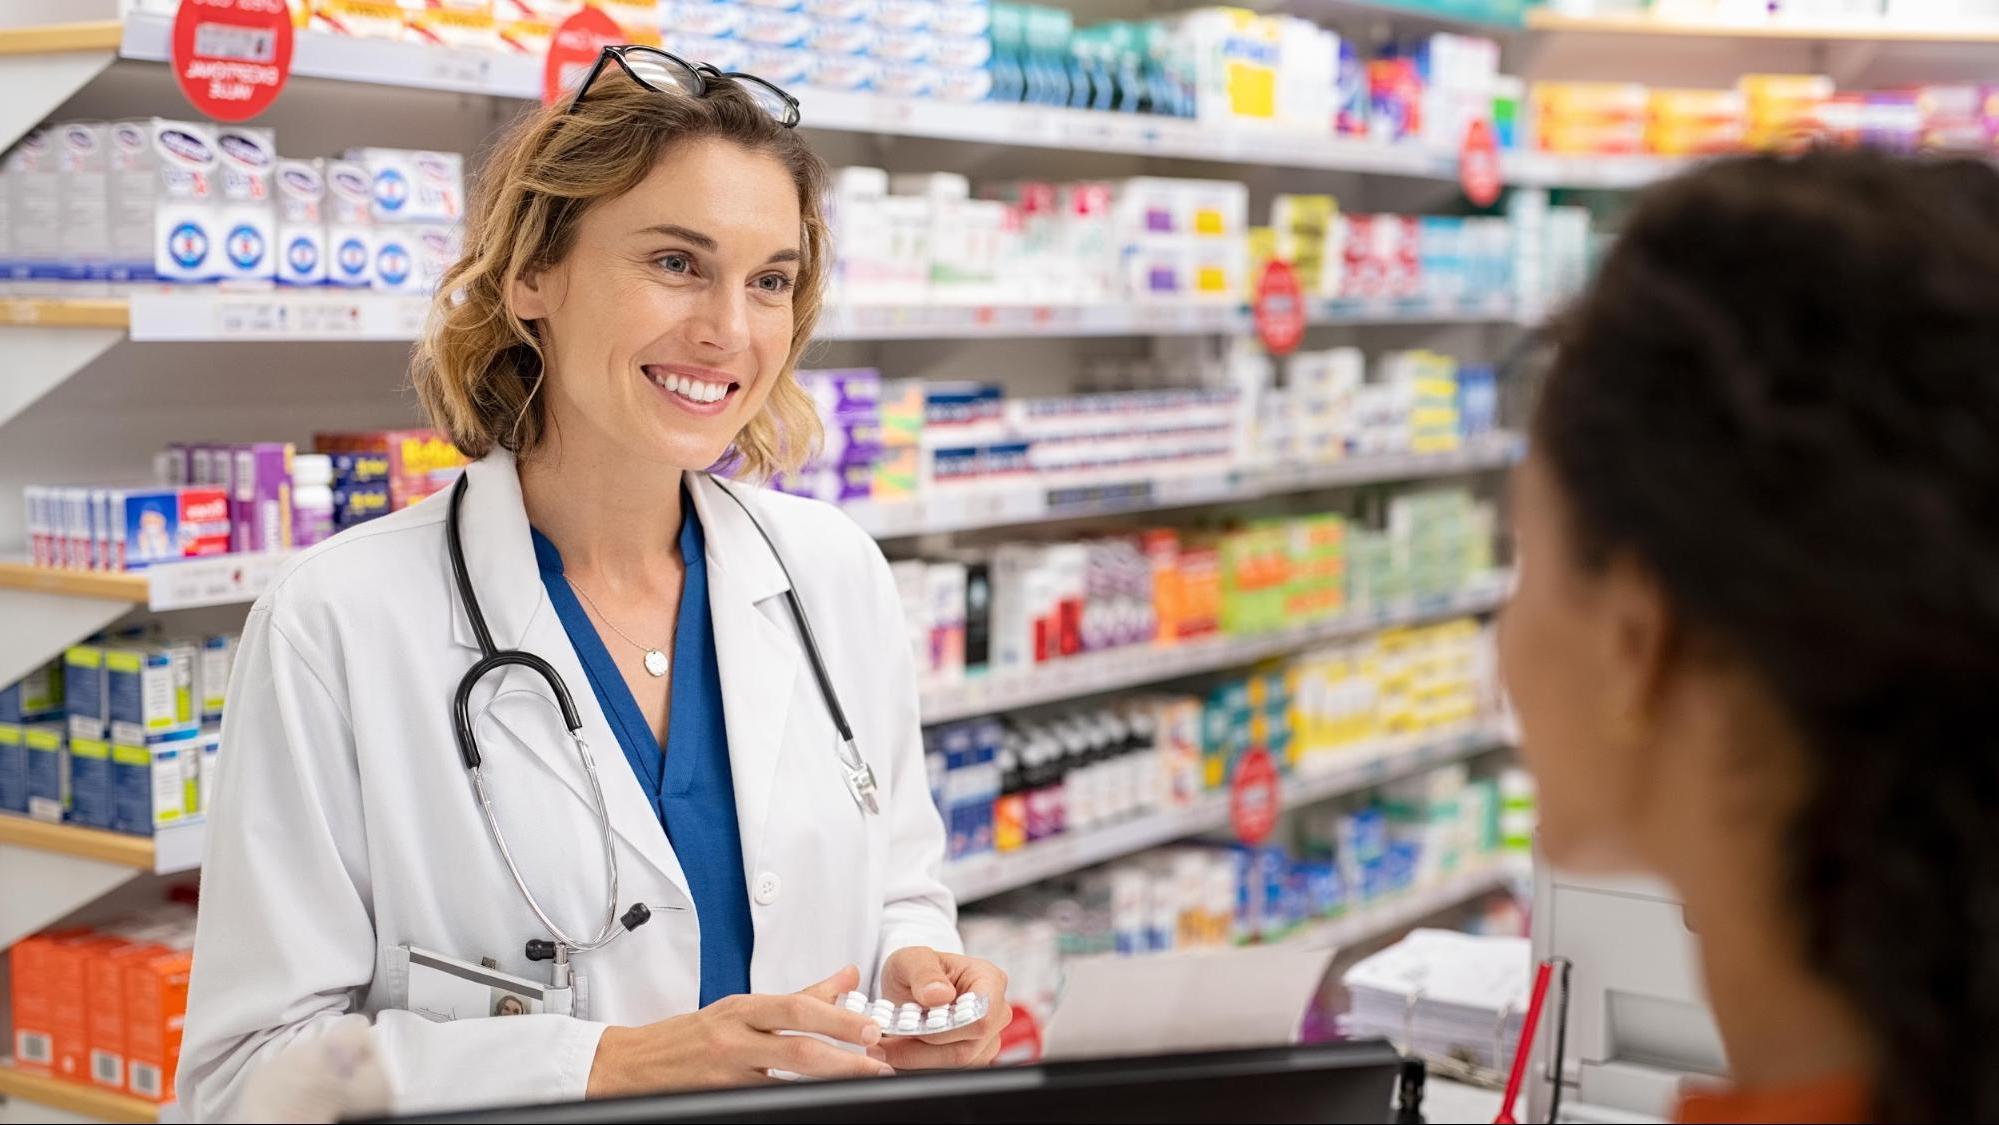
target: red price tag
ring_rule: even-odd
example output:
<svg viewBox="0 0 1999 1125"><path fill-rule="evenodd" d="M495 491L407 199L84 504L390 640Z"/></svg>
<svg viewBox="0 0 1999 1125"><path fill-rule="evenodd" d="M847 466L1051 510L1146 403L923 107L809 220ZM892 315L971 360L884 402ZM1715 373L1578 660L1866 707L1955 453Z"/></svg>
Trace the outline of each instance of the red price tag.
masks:
<svg viewBox="0 0 1999 1125"><path fill-rule="evenodd" d="M1502 181L1495 140L1489 122L1481 118L1471 122L1466 131L1459 163L1462 187L1469 201L1479 207L1490 207L1499 197Z"/></svg>
<svg viewBox="0 0 1999 1125"><path fill-rule="evenodd" d="M185 96L202 115L228 123L252 119L272 104L288 80L294 47L294 28L287 0L182 0L174 20L170 48L171 67Z"/></svg>
<svg viewBox="0 0 1999 1125"><path fill-rule="evenodd" d="M605 46L624 44L628 37L612 17L599 8L586 6L564 20L552 35L544 69L543 103L552 104L570 96L595 64Z"/></svg>
<svg viewBox="0 0 1999 1125"><path fill-rule="evenodd" d="M1272 260L1266 266L1257 283L1252 304L1253 321L1260 340L1272 355L1286 355L1295 350L1302 341L1306 325L1306 309L1301 287L1295 272L1289 264L1280 260Z"/></svg>
<svg viewBox="0 0 1999 1125"><path fill-rule="evenodd" d="M1236 767L1230 788L1230 814L1232 827L1240 842L1253 845L1262 843L1274 830L1281 807L1278 775L1270 755L1262 747L1255 747L1242 757Z"/></svg>

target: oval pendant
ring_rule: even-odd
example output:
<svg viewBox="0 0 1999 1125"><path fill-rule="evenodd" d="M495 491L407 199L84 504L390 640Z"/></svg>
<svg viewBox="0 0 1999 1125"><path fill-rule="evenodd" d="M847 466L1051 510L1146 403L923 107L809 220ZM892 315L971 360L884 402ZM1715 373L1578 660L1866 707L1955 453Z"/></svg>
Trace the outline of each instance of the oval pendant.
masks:
<svg viewBox="0 0 1999 1125"><path fill-rule="evenodd" d="M644 659L644 665L649 674L654 677L662 677L666 675L669 667L668 657L661 651L657 649L651 649L646 652Z"/></svg>

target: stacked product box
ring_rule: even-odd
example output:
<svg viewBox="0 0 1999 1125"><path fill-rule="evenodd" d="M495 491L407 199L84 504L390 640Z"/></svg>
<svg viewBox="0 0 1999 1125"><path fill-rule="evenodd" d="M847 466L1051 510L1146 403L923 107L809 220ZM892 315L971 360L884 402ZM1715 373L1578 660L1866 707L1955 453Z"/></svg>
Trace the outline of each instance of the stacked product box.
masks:
<svg viewBox="0 0 1999 1125"><path fill-rule="evenodd" d="M200 818L214 783L222 708L237 643L233 635L221 634L192 640L104 639L70 647L61 660L0 692L0 811L140 835Z"/></svg>
<svg viewBox="0 0 1999 1125"><path fill-rule="evenodd" d="M882 381L878 369L861 368L838 370L804 370L797 373L800 384L812 399L822 425L822 442L814 458L797 472L772 481L776 489L837 503L871 498L882 453Z"/></svg>
<svg viewBox="0 0 1999 1125"><path fill-rule="evenodd" d="M335 526L338 530L389 511L401 510L451 485L462 472L467 459L448 441L431 429L399 429L315 434L313 449L332 458Z"/></svg>
<svg viewBox="0 0 1999 1125"><path fill-rule="evenodd" d="M193 909L176 903L96 927L48 931L23 938L9 949L13 1065L24 1070L156 1103L171 1101L184 1024L194 928Z"/></svg>
<svg viewBox="0 0 1999 1125"><path fill-rule="evenodd" d="M428 295L460 253L464 199L462 156L454 153L376 148L349 149L344 160L365 170L370 186L369 220L372 224L371 287L377 291Z"/></svg>

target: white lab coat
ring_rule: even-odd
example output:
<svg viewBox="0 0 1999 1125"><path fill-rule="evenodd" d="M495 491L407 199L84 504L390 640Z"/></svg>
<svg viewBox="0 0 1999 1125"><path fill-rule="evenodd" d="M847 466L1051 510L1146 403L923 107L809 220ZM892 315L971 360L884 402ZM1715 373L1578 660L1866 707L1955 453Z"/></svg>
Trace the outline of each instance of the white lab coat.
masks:
<svg viewBox="0 0 1999 1125"><path fill-rule="evenodd" d="M653 920L601 950L576 956L578 1016L532 1015L434 1023L406 1011L390 952L405 943L542 981L549 966L525 960L524 942L546 936L513 884L478 810L451 731L452 698L479 649L450 579L444 531L449 492L336 537L291 562L249 614L227 699L218 791L210 818L178 1097L197 1122L229 1115L249 1073L280 1046L351 1011L372 1016L401 1110L581 1098L604 1025L640 1025L698 1007L698 928L684 873L605 718L539 577L513 457L500 451L470 466L462 529L469 572L497 645L543 656L567 681L602 776L622 879L617 904L649 903ZM928 790L908 636L890 572L873 540L832 506L737 485L785 555L856 737L880 784L881 815L863 817L844 786L835 755L836 733L781 595L789 583L756 530L710 478L691 473L690 492L705 531L714 630L754 934L751 985L756 992L792 992L854 962L868 990L889 953L912 944L958 951L954 901L939 877L945 838ZM595 934L606 899L599 833L582 768L538 677L517 666L485 678L469 700L499 821L531 887L569 933Z"/></svg>

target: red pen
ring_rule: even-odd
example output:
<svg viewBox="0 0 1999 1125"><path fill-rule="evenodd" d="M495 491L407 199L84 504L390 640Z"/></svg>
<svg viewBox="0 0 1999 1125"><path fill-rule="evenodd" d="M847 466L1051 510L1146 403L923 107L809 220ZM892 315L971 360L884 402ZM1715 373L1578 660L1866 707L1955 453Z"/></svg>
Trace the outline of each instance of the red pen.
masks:
<svg viewBox="0 0 1999 1125"><path fill-rule="evenodd" d="M1499 1114L1494 1118L1494 1125L1519 1125L1512 1111L1521 1088L1532 1049L1535 1034L1550 982L1552 965L1551 961L1541 963L1538 967L1529 1007L1518 1042Z"/></svg>

